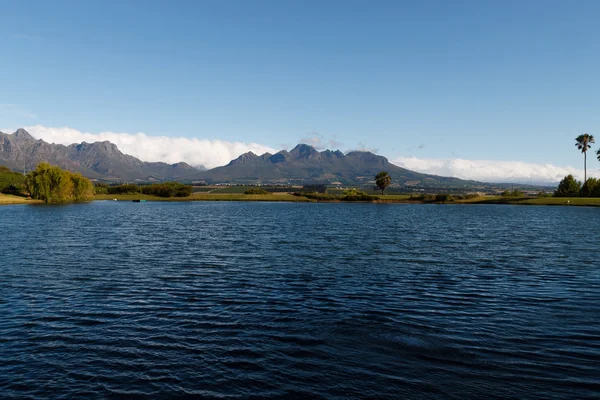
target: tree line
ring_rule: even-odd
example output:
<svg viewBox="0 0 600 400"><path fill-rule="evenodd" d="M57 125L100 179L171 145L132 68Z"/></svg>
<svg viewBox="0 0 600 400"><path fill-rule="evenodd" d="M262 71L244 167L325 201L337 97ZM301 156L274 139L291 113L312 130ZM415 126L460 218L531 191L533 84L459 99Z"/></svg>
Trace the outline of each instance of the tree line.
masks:
<svg viewBox="0 0 600 400"><path fill-rule="evenodd" d="M164 182L145 185L138 185L130 183L112 186L102 183L96 184L95 191L98 194L113 194L117 195L126 194L139 194L152 195L160 197L187 197L192 195L193 189L191 185L186 185L179 182Z"/></svg>

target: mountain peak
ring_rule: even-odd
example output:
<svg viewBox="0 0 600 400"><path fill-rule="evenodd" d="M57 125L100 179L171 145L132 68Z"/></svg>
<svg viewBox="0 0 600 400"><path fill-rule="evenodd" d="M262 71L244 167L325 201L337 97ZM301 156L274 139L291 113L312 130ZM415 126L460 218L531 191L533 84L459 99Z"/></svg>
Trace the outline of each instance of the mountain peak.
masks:
<svg viewBox="0 0 600 400"><path fill-rule="evenodd" d="M389 162L387 158L386 157L375 154L369 151L365 151L355 150L357 151L352 151L347 153L346 156L358 158L364 161L378 162L387 163Z"/></svg>
<svg viewBox="0 0 600 400"><path fill-rule="evenodd" d="M230 162L229 165L239 164L254 160L258 158L259 158L256 154L251 151L248 151Z"/></svg>
<svg viewBox="0 0 600 400"><path fill-rule="evenodd" d="M299 144L290 151L290 155L294 156L295 157L300 157L307 158L315 154L318 154L318 151L313 147L307 144L306 144L300 143L302 144Z"/></svg>
<svg viewBox="0 0 600 400"><path fill-rule="evenodd" d="M74 148L78 151L83 151L87 152L94 151L107 154L108 155L124 155L113 142L107 141L89 143L84 141L78 144L73 144L67 147Z"/></svg>
<svg viewBox="0 0 600 400"><path fill-rule="evenodd" d="M14 137L20 140L33 141L35 141L35 137L34 139L26 130L21 128L14 132Z"/></svg>

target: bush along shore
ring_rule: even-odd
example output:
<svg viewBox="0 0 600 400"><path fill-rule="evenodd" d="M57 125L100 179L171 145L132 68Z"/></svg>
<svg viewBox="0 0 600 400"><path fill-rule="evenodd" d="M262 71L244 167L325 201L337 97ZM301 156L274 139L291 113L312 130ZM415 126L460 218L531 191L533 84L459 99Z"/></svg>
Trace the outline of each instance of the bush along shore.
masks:
<svg viewBox="0 0 600 400"><path fill-rule="evenodd" d="M25 175L18 172L14 172L5 167L0 167L0 204L58 203L80 202L94 200L94 188L90 180L77 173L74 173L46 163L40 163L34 170Z"/></svg>

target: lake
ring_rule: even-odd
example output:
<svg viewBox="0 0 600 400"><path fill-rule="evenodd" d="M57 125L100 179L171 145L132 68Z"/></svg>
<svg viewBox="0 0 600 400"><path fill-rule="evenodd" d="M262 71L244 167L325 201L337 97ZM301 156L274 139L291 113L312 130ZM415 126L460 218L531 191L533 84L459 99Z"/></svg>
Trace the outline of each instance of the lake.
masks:
<svg viewBox="0 0 600 400"><path fill-rule="evenodd" d="M104 202L59 206L0 206L0 397L31 398L118 397L279 398L332 399L363 398L461 399L469 398L576 399L600 398L600 208L478 205L452 205L208 202L172 203Z"/></svg>

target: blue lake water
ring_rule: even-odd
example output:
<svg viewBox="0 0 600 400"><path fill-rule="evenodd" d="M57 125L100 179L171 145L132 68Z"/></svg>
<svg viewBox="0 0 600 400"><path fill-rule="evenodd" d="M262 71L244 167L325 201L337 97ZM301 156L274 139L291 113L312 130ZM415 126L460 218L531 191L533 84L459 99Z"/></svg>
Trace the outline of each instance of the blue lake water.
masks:
<svg viewBox="0 0 600 400"><path fill-rule="evenodd" d="M246 203L229 202L138 203L108 202L61 206L0 206L0 398L146 397L249 398L372 398L463 399L467 398L576 399L600 398L600 208L437 205Z"/></svg>

